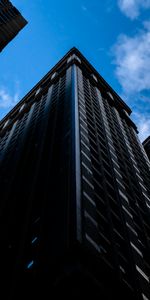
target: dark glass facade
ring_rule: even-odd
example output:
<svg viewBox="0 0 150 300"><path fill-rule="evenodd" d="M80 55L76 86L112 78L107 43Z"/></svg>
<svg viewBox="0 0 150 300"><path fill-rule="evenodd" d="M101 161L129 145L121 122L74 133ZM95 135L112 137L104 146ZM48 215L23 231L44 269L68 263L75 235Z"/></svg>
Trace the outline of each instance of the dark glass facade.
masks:
<svg viewBox="0 0 150 300"><path fill-rule="evenodd" d="M149 159L150 161L150 136L149 136L144 140L143 144L144 148Z"/></svg>
<svg viewBox="0 0 150 300"><path fill-rule="evenodd" d="M1 217L1 269L3 284L9 299L25 299L29 296L35 297L51 297L64 296L70 299L80 297L92 297L92 299L134 299L145 300L150 299L149 281L150 271L150 163L138 138L136 125L130 119L131 110L89 63L77 49L73 48L66 55L14 108L0 123L1 133L0 147L1 177L0 183L1 197L1 205L0 209Z"/></svg>
<svg viewBox="0 0 150 300"><path fill-rule="evenodd" d="M9 0L0 0L0 51L2 51L5 46L12 40L27 23L27 22L16 8L12 4Z"/></svg>

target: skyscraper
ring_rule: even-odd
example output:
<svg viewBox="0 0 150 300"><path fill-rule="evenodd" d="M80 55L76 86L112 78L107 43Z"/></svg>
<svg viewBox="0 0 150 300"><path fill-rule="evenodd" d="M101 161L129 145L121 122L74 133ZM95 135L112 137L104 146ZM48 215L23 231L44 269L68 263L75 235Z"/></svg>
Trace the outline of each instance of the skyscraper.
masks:
<svg viewBox="0 0 150 300"><path fill-rule="evenodd" d="M140 142L137 135L137 128L130 118L131 110L77 49L73 47L63 58L12 110L0 123L1 133L0 147L1 175L0 185L1 197L1 262L2 285L9 294L8 299L25 299L30 296L35 298L40 295L44 299L60 296L75 299L80 296L95 299L149 299L150 249L150 163Z"/></svg>
<svg viewBox="0 0 150 300"><path fill-rule="evenodd" d="M27 23L27 22L16 8L16 7L13 6L9 0L0 0L0 51L2 51L5 46L12 40Z"/></svg>
<svg viewBox="0 0 150 300"><path fill-rule="evenodd" d="M150 161L150 136L149 136L144 140L143 145L143 146L146 152L149 159Z"/></svg>

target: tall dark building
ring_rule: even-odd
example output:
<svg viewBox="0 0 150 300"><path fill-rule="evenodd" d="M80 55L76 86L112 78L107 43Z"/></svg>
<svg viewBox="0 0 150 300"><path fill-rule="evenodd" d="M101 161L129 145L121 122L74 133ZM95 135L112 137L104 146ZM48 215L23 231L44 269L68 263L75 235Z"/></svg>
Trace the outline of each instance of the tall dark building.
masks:
<svg viewBox="0 0 150 300"><path fill-rule="evenodd" d="M43 299L57 299L58 296L73 299L80 297L96 299L127 299L146 300L150 299L149 279L150 273L150 163L138 138L136 126L130 118L130 109L76 48L72 48L66 55L13 109L0 123L1 133L0 147L1 175L0 185L1 199L0 205L1 223L0 229L1 245L0 267L2 287L8 299L26 299L31 296L35 299L39 296Z"/></svg>
<svg viewBox="0 0 150 300"><path fill-rule="evenodd" d="M16 7L13 6L9 0L0 0L0 51L2 51L5 46L12 40L27 23L27 22L16 8Z"/></svg>
<svg viewBox="0 0 150 300"><path fill-rule="evenodd" d="M144 140L143 145L143 146L146 152L149 159L150 161L150 136L149 136Z"/></svg>

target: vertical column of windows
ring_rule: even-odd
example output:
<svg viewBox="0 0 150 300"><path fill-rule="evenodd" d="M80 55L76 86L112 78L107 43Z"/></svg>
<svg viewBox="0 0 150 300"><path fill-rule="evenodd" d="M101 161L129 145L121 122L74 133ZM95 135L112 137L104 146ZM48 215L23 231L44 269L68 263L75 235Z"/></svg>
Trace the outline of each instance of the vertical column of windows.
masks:
<svg viewBox="0 0 150 300"><path fill-rule="evenodd" d="M135 203L136 203L136 198L139 197L139 187L135 179L134 169L133 168L130 162L130 155L128 155L128 151L126 151L126 145L124 141L123 136L120 132L120 126L118 126L118 122L114 110L115 109L110 106L108 107L108 104L105 100L104 105L112 111L111 112L110 116L112 120L111 122L112 126L112 130L111 131L113 139L116 140L114 145L115 145L119 163L122 175L126 188L128 198L129 202L129 210L125 212L129 212L132 217L132 226L130 222L126 222L128 229L129 240L134 242L130 245L135 258L135 263L138 259L138 257L136 259L136 255L140 257L140 255L142 259L143 252L142 254L143 251L140 244L142 239L142 244L144 243L145 245L145 238L143 234L144 233L143 228L143 224L139 209ZM132 234L136 233L137 238L135 239L134 234L132 238ZM116 131L116 138L114 135L115 129ZM118 148L120 148L120 153L118 152ZM135 253L134 254L132 247L133 249L134 247ZM135 272L135 266L133 271ZM126 177L126 173L127 171L127 175ZM121 158L122 155L122 160ZM124 169L123 167L124 164Z"/></svg>
<svg viewBox="0 0 150 300"><path fill-rule="evenodd" d="M147 207L149 208L150 190L150 175L149 166L149 162L146 155L145 151L142 146L140 142L139 141L138 137L133 128L132 127L130 131L129 132L129 136L131 140L134 145L134 146L133 150L136 157L137 162L140 169L141 175L144 182L144 186L145 186L147 190L147 195L144 191L143 194L144 198L147 203Z"/></svg>
<svg viewBox="0 0 150 300"><path fill-rule="evenodd" d="M137 178L136 178L141 188L142 192L143 193L147 194L147 190L145 186L144 185L143 180L141 176L141 173L138 167L137 161L132 149L131 145L125 130L125 123L123 123L117 110L115 108L114 110L115 112L119 123L120 125L121 131L122 129L123 134L127 149L128 149L128 151L131 161L132 159L132 164L135 170L135 175L136 173ZM147 200L148 198L149 200L148 195L145 195L147 196Z"/></svg>
<svg viewBox="0 0 150 300"><path fill-rule="evenodd" d="M1 174L5 179L6 180L10 174L10 172L9 168L13 167L12 166L12 163L14 159L14 154L18 153L17 152L20 140L19 139L21 136L24 129L24 127L28 118L28 113L21 118L21 119L16 121L11 130L9 135L6 134L7 139L4 138L5 142L5 147L3 144L3 153L1 152L2 156L3 154L3 159L1 169ZM11 160L11 164L10 162ZM5 174L7 175L4 175Z"/></svg>
<svg viewBox="0 0 150 300"><path fill-rule="evenodd" d="M129 235L136 234L136 232L133 227L132 221L133 217L131 211L130 213L129 201L127 196L126 195L126 187L125 187L118 160L116 151L114 146L113 137L111 133L110 126L109 126L111 118L111 114L109 114L109 107L108 103L106 103L107 99L103 100L98 89L97 88L97 93L101 109L102 115L103 120L108 143L112 165L114 173L114 177L116 181L116 185L118 193L117 198L119 197L121 200L122 211L124 216L125 222L128 226ZM123 244L123 240L124 242L126 237L123 226L121 231L121 224L118 223L119 227L118 225L116 229L116 222L114 222L114 231L118 233L118 236L120 236L122 240L118 249L118 253L120 264L119 262L119 266L123 280L129 284L128 280L130 276L129 275L128 273L130 268L128 262L127 264L122 260L122 256L126 257L126 261L128 261L128 256L127 252L124 256L124 251L120 256L120 248L122 253L122 251L124 247ZM121 205L118 205L119 210L117 216L121 217L120 207L119 206ZM131 229L132 229L132 233L130 234Z"/></svg>
<svg viewBox="0 0 150 300"><path fill-rule="evenodd" d="M143 185L139 176L140 176L140 172L138 168L137 163L134 156L128 137L124 128L123 123L119 114L117 110L114 107L114 111L115 113L122 132L127 149L128 152L131 160L132 160L132 164L134 168L136 175L138 171L138 175L137 178L136 178L140 185L143 194L146 188ZM147 277L145 268L143 265L143 253L142 248L139 242L138 236L133 239L131 234L131 238L132 238L130 242L135 259L135 265L137 266L137 263L140 267L142 271L144 269L143 273L144 273ZM146 283L143 277L142 276L142 279L138 271L138 272L139 281L141 285L141 289L144 289L146 284ZM137 201L136 203L137 207L139 204ZM136 268L137 271L139 270Z"/></svg>
<svg viewBox="0 0 150 300"><path fill-rule="evenodd" d="M111 169L108 156L106 142L100 110L95 88L85 76L84 79L84 85L85 99L87 115L88 127L90 146L91 157L93 173L94 195L95 200L96 204L97 213L97 217L99 232L99 236L101 248L101 251L106 262L111 266L116 263L115 261L116 259L113 241L114 239L114 233L112 229L112 218L110 213L108 192L107 194L106 191L109 191L109 195L110 197L115 193L113 188L111 174ZM92 121L91 123L90 112L92 116Z"/></svg>
<svg viewBox="0 0 150 300"><path fill-rule="evenodd" d="M85 101L83 82L83 78L82 71L78 68L77 76L78 82L77 81L78 89L78 98L79 120L80 140L81 162L81 173L82 189L83 207L83 211L85 223L84 225L85 233L85 240L89 245L93 247L100 253L100 247L98 237L98 226L96 216L96 206L94 196L93 174L92 167L91 155L90 150L90 146L88 128L87 113ZM91 117L91 113L89 109L90 118ZM91 124L91 128L93 128L92 126ZM91 120L92 123L92 117Z"/></svg>
<svg viewBox="0 0 150 300"><path fill-rule="evenodd" d="M135 147L132 147L133 143L133 142L130 136L129 127L128 129L126 122L125 124L125 120L123 120L122 124L121 122L122 130L124 130L124 134L126 137L125 136L127 146L132 160L133 165L135 169L136 177L137 175L137 180L140 186L140 188L142 191L142 195L143 195L148 208L150 208L150 199L148 190L146 184L144 183L143 176L142 168L141 159L140 159L137 157Z"/></svg>
<svg viewBox="0 0 150 300"><path fill-rule="evenodd" d="M132 199L132 197L134 198L135 193L133 193L133 187L136 192L137 195L139 192L138 186L134 178L135 177L134 172L134 170L132 166L132 161L130 161L130 156L126 150L126 145L123 138L123 133L122 135L121 129L118 125L118 121L115 113L113 108L109 107L111 119L111 127L110 127L113 140L114 140L114 145L116 150L116 154L118 158L118 160L120 167L121 173L123 178L124 184L126 188L127 195L130 200ZM106 105L108 106L107 102L105 100L105 107ZM116 134L114 137L114 132L116 132ZM127 179L130 178L130 181Z"/></svg>
<svg viewBox="0 0 150 300"><path fill-rule="evenodd" d="M44 167L40 165L40 153L47 152L45 148L45 139L47 132L47 128L49 120L49 115L52 114L50 120L53 123L55 119L58 107L57 105L57 101L60 101L60 110L61 118L63 118L62 103L63 102L64 90L65 85L64 82L65 79L61 78L61 79L51 86L46 94L42 96L40 100L35 103L35 107L33 113L32 118L29 125L28 146L26 153L26 157L25 161L29 161L32 160L29 165L30 165L30 174L33 179L29 178L33 185L34 175L36 178L36 168ZM42 208L45 204L45 200L44 196L41 203L40 195L41 191L40 183L36 192L39 191L39 198L32 201L32 206L31 210L30 223L28 227L27 237L24 252L24 266L25 270L35 269L39 263L39 247L41 239L41 223L43 227L42 212ZM50 136L49 137L51 144L55 145L54 153L58 151L59 147L57 147L57 138L60 142L60 138L58 137L59 131L57 126L56 141L52 144L52 136L49 131ZM57 171L59 177L59 170L56 166ZM33 175L32 174L32 167L34 168ZM45 168L43 172L48 172ZM49 163L48 158L47 160L47 166ZM57 157L59 162L59 154ZM24 174L25 170L26 166L24 166ZM55 163L55 156L53 156L54 160ZM42 135L42 138L39 137ZM50 129L54 129L54 127Z"/></svg>
<svg viewBox="0 0 150 300"><path fill-rule="evenodd" d="M136 158L136 160L140 169L141 176L140 176L144 182L143 186L144 185L146 187L147 191L147 196L143 191L143 196L144 196L146 201L148 200L147 204L150 205L149 201L150 197L150 177L149 164L150 164L147 157L144 149L143 148L143 147L139 141L138 137L133 128L132 127L129 131L127 127L127 129L129 138L132 144L134 145L133 150L134 154ZM145 163L146 161L146 165Z"/></svg>
<svg viewBox="0 0 150 300"><path fill-rule="evenodd" d="M109 153L107 149L107 142L106 142L104 126L101 117L101 112L99 104L95 87L90 84L89 80L84 77L83 79L85 99L85 105L84 110L86 109L87 124L90 147L90 152L92 165L93 175L94 195L97 211L97 217L99 229L100 241L101 249L104 254L104 256L109 263L114 263L114 257L112 258L113 253L110 254L110 249L112 249L112 242L116 236L116 241L119 241L122 252L125 252L124 255L122 253L123 260L126 255L125 244L125 240L122 238L120 213L118 207L116 200L116 192L113 185L112 180L113 175L110 160ZM114 231L112 225L110 220L114 220L113 221L116 227ZM115 152L113 158L116 163L115 158ZM111 136L110 139L111 142Z"/></svg>
<svg viewBox="0 0 150 300"><path fill-rule="evenodd" d="M98 89L97 90L98 97L99 99L99 103L101 108L103 120L105 128L107 139L109 147L110 155L113 167L113 168L115 175L116 182L118 186L118 189L120 189L124 191L125 189L124 182L123 184L122 176L120 171L120 167L118 161L116 153L114 146L113 140L109 126L109 125L105 111L105 109L102 98Z"/></svg>
<svg viewBox="0 0 150 300"><path fill-rule="evenodd" d="M150 171L150 162L148 158L144 148L141 143L137 135L137 134L134 129L132 129L132 133L134 136L137 144L140 149L140 150L142 154L149 169Z"/></svg>
<svg viewBox="0 0 150 300"><path fill-rule="evenodd" d="M32 109L27 113L25 113L23 117L16 122L14 128L13 133L9 142L6 147L2 163L1 172L1 194L2 198L1 205L1 215L2 213L1 222L1 234L2 246L2 250L5 256L7 252L7 258L5 262L5 271L8 267L12 272L15 260L17 253L21 235L20 236L20 232L22 228L22 224L24 215L24 210L23 212L23 217L19 208L24 207L20 197L18 203L14 191L18 191L19 187L19 184L17 176L17 171L20 177L20 170L19 168L20 158L22 154L22 149L24 146L24 138L26 131L23 127L27 127L29 121L32 114ZM19 222L17 225L17 216L19 218ZM20 192L23 193L23 191Z"/></svg>
<svg viewBox="0 0 150 300"><path fill-rule="evenodd" d="M126 132L126 135L130 144L132 148L132 152L134 155L134 161L136 160L138 167L139 173L137 173L137 168L135 169L137 177L137 182L139 182L139 189L141 189L142 193L137 200L137 206L140 212L143 224L143 233L140 234L139 238L139 242L141 246L143 253L144 262L143 265L145 264L147 274L150 274L150 259L149 255L150 243L150 231L149 210L149 204L150 194L148 182L150 182L149 178L148 177L149 174L147 173L148 171L146 167L144 158L143 158L139 148L137 144L136 146L136 141L133 135L132 136L133 129L126 124L125 120L122 120L123 125ZM146 201L146 206L145 204Z"/></svg>
<svg viewBox="0 0 150 300"><path fill-rule="evenodd" d="M142 192L142 194L140 198L138 200L138 204L143 215L143 219L145 219L145 212L148 212L145 206L145 201L147 206L149 209L150 203L149 201L150 197L150 190L149 186L150 180L150 175L149 171L145 167L145 163L143 157L140 152L139 150L140 149L136 147L135 140L133 139L132 132L132 128L129 128L126 123L125 120L122 120L123 126L124 124L124 129L128 138L129 143L130 141L130 145L132 148L132 158L134 154L134 159L131 160L133 160L136 174L138 183L139 183L139 188ZM144 196L144 201L142 200L143 198ZM136 166L135 164L136 161Z"/></svg>
<svg viewBox="0 0 150 300"><path fill-rule="evenodd" d="M1 154L0 158L2 161L2 158L3 154L9 143L12 138L12 136L14 132L16 125L17 122L15 122L10 130L6 131L5 135L2 137L1 136L0 143L0 150Z"/></svg>

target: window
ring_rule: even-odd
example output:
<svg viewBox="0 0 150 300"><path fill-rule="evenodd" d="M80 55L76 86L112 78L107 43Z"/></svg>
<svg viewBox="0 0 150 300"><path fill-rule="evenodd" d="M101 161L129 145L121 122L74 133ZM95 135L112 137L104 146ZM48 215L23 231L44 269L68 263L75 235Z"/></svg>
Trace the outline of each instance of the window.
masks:
<svg viewBox="0 0 150 300"><path fill-rule="evenodd" d="M111 159L116 166L116 167L120 169L120 167L118 163L112 158L113 159ZM123 177L120 175L120 174L119 172L119 176Z"/></svg>
<svg viewBox="0 0 150 300"><path fill-rule="evenodd" d="M142 257L143 257L143 255L141 251L131 242L130 243L131 245L134 250Z"/></svg>
<svg viewBox="0 0 150 300"><path fill-rule="evenodd" d="M8 125L10 120L9 119L4 123L3 128L3 129Z"/></svg>
<svg viewBox="0 0 150 300"><path fill-rule="evenodd" d="M90 214L86 211L84 212L85 218L88 218L97 228L98 224L92 216L90 216Z"/></svg>
<svg viewBox="0 0 150 300"><path fill-rule="evenodd" d="M40 87L39 87L36 92L35 95L36 96L41 92L42 88Z"/></svg>
<svg viewBox="0 0 150 300"><path fill-rule="evenodd" d="M32 239L31 244L33 244L39 239L36 237Z"/></svg>
<svg viewBox="0 0 150 300"><path fill-rule="evenodd" d="M95 249L99 252L100 252L100 247L95 243L97 242L93 241L93 239L87 234L85 235L87 240L92 244L92 247L93 245Z"/></svg>
<svg viewBox="0 0 150 300"><path fill-rule="evenodd" d="M86 199L88 199L91 204L96 207L96 204L95 203L89 195L84 191L83 190L83 195L84 195Z"/></svg>
<svg viewBox="0 0 150 300"><path fill-rule="evenodd" d="M125 274L126 273L124 268L121 266L119 266L119 267L123 274L124 273Z"/></svg>
<svg viewBox="0 0 150 300"><path fill-rule="evenodd" d="M29 269L31 269L33 267L34 263L33 259L32 261L31 261L28 263L26 268Z"/></svg>
<svg viewBox="0 0 150 300"><path fill-rule="evenodd" d="M131 213L122 205L123 210L129 215L127 216L130 216L133 220L133 217Z"/></svg>
<svg viewBox="0 0 150 300"><path fill-rule="evenodd" d="M85 182L94 190L94 187L92 183L83 175L82 177Z"/></svg>
<svg viewBox="0 0 150 300"><path fill-rule="evenodd" d="M129 203L128 198L126 197L124 193L122 193L122 192L119 188L119 193L126 202Z"/></svg>
<svg viewBox="0 0 150 300"><path fill-rule="evenodd" d="M90 149L88 145L84 143L84 142L81 138L81 143L84 147L83 146L83 150L85 146L85 149L86 147L89 152L90 150Z"/></svg>
<svg viewBox="0 0 150 300"><path fill-rule="evenodd" d="M98 82L97 77L93 74L91 74L91 77L97 82Z"/></svg>
<svg viewBox="0 0 150 300"><path fill-rule="evenodd" d="M52 80L56 77L57 73L58 72L56 72L52 74L51 79Z"/></svg>
<svg viewBox="0 0 150 300"><path fill-rule="evenodd" d="M69 63L74 59L75 59L80 63L81 63L81 59L76 55L74 54L68 58L67 63Z"/></svg>
<svg viewBox="0 0 150 300"><path fill-rule="evenodd" d="M150 300L143 294L142 294L143 300Z"/></svg>
<svg viewBox="0 0 150 300"><path fill-rule="evenodd" d="M137 236L138 236L137 232L135 231L131 225L127 222L126 223L127 227Z"/></svg>
<svg viewBox="0 0 150 300"><path fill-rule="evenodd" d="M124 114L129 117L129 116L128 112L124 109L123 110Z"/></svg>
<svg viewBox="0 0 150 300"><path fill-rule="evenodd" d="M141 270L139 266L136 265L136 268L137 270L146 281L149 282L149 279L147 275Z"/></svg>
<svg viewBox="0 0 150 300"><path fill-rule="evenodd" d="M150 200L148 196L143 192L142 193L146 199L150 202Z"/></svg>
<svg viewBox="0 0 150 300"><path fill-rule="evenodd" d="M108 94L109 96L113 101L114 99L113 95L109 92L107 92L107 96Z"/></svg>
<svg viewBox="0 0 150 300"><path fill-rule="evenodd" d="M92 175L92 172L90 168L82 161L82 166L84 167L83 170L84 172L86 168L86 170L85 175L87 172L88 175Z"/></svg>
<svg viewBox="0 0 150 300"><path fill-rule="evenodd" d="M20 113L24 108L26 106L25 102L24 104L22 104L19 110Z"/></svg>
<svg viewBox="0 0 150 300"><path fill-rule="evenodd" d="M125 190L125 188L123 184L122 184L118 178L116 178L117 183Z"/></svg>

